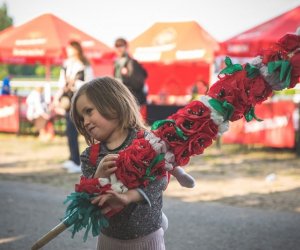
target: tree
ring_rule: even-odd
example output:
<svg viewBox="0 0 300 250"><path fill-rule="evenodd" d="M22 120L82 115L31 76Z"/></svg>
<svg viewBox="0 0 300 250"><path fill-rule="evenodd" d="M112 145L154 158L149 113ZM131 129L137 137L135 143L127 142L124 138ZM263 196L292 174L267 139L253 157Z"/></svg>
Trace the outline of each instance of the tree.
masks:
<svg viewBox="0 0 300 250"><path fill-rule="evenodd" d="M3 30L8 27L12 26L13 22L13 20L9 15L8 17L7 8L6 2L5 4L4 2L0 8L0 31ZM2 65L4 64L0 65L0 79L2 79L9 74L7 65Z"/></svg>
<svg viewBox="0 0 300 250"><path fill-rule="evenodd" d="M46 70L44 65L36 65L35 70L35 75L39 77L45 77L45 74Z"/></svg>
<svg viewBox="0 0 300 250"><path fill-rule="evenodd" d="M13 24L13 18L8 15L7 7L6 3L3 3L1 7L0 8L0 31L6 29L8 27L12 26Z"/></svg>

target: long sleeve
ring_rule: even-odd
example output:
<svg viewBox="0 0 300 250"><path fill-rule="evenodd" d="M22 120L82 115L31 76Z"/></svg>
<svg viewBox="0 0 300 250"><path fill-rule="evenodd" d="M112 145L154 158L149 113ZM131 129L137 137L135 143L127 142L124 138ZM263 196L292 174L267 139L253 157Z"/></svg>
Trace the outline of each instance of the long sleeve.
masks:
<svg viewBox="0 0 300 250"><path fill-rule="evenodd" d="M89 159L91 147L87 147L81 154L80 157L81 165L81 169L84 177L89 178L91 178L95 172L95 166L92 166L89 161Z"/></svg>
<svg viewBox="0 0 300 250"><path fill-rule="evenodd" d="M149 183L150 184L145 187L139 188L137 190L143 197L150 207L161 195L162 195L163 189L164 191L167 184L167 178L161 178L163 179L153 181Z"/></svg>

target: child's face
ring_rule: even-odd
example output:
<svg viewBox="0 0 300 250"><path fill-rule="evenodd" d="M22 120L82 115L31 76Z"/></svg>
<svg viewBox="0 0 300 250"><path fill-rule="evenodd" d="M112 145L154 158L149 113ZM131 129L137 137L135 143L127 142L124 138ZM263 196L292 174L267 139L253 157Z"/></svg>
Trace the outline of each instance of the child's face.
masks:
<svg viewBox="0 0 300 250"><path fill-rule="evenodd" d="M113 138L114 133L118 130L118 121L117 119L109 120L102 116L98 111L94 104L89 100L85 94L82 95L77 98L76 109L79 115L83 120L84 124L84 126L88 134L93 138L99 141L108 141L112 138Z"/></svg>

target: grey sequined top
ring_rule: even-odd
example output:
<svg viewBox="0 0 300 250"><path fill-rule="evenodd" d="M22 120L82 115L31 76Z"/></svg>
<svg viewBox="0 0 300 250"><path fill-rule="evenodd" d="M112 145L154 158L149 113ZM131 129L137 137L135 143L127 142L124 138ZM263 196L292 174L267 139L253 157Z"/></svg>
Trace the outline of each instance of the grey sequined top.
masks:
<svg viewBox="0 0 300 250"><path fill-rule="evenodd" d="M124 240L133 239L147 235L155 231L161 227L162 215L162 204L163 206L162 194L167 184L167 178L153 181L146 187L141 187L137 189L144 198L145 202L132 203L127 206L120 212L110 218L109 219L109 226L101 231L103 234L110 237ZM105 155L109 154L116 153L128 146L136 136L136 130L131 130L122 145L114 150L110 150L106 147L105 143L101 143L100 148L100 152L97 161L97 166ZM96 169L95 167L90 165L89 161L90 147L88 147L81 155L81 167L84 176L90 178L95 173Z"/></svg>

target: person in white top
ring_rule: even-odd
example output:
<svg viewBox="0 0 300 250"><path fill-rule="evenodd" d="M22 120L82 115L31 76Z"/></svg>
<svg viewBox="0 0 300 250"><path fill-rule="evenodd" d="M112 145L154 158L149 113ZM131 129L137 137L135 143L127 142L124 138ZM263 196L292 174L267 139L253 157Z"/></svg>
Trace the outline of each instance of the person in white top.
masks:
<svg viewBox="0 0 300 250"><path fill-rule="evenodd" d="M70 109L71 99L75 91L80 87L87 81L93 80L93 72L91 67L87 59L84 54L81 46L79 42L75 41L70 41L69 45L67 48L67 59L64 63L62 68L61 68L59 80L60 89L57 92L54 98L55 107L56 106L60 107L61 110L64 110L66 121L66 133L70 154L69 160L68 160L62 165L71 173L78 173L81 171L80 166L79 148L78 137L78 133L70 117Z"/></svg>
<svg viewBox="0 0 300 250"><path fill-rule="evenodd" d="M26 99L26 107L27 105L26 114L26 118L34 124L34 126L37 130L39 135L39 139L43 141L47 141L50 139L54 137L54 129L52 124L50 121L50 116L49 103L47 103L44 93L44 88L45 87L39 86L35 88L29 93L29 94Z"/></svg>

